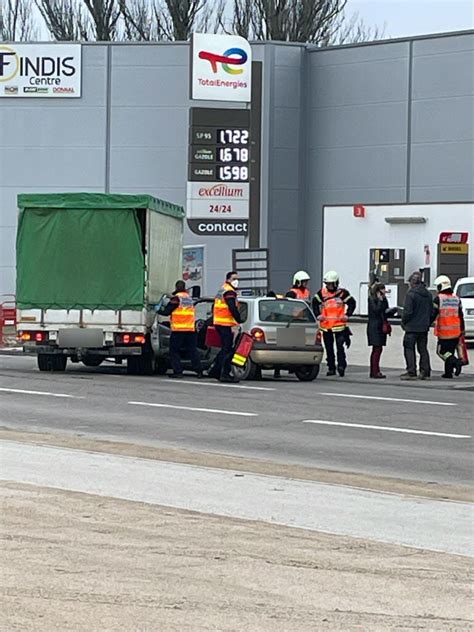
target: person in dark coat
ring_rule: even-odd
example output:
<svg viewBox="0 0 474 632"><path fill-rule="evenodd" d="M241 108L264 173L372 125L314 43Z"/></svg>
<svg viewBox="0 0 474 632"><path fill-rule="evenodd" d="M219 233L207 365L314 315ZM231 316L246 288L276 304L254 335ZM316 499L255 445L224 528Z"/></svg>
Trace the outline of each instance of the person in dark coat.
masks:
<svg viewBox="0 0 474 632"><path fill-rule="evenodd" d="M419 378L423 380L430 379L431 369L429 353L427 348L429 327L433 319L433 298L422 281L421 273L416 271L409 278L409 289L406 296L402 318L402 327L405 332L403 343L406 366L406 372L399 377L403 380L417 380L417 371L415 347L420 355L419 366Z"/></svg>
<svg viewBox="0 0 474 632"><path fill-rule="evenodd" d="M388 322L388 318L396 313L396 308L390 309L386 295L386 289L383 283L376 282L369 288L368 309L368 320L367 331L368 345L372 347L370 359L370 378L377 379L382 379L386 377L380 370L380 359L383 351L383 347L386 346L387 338L391 328Z"/></svg>

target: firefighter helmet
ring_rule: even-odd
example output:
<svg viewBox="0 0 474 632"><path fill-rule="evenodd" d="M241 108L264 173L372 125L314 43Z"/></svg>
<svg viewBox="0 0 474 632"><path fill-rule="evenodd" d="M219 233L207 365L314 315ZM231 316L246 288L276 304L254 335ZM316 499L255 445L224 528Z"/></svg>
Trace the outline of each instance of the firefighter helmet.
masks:
<svg viewBox="0 0 474 632"><path fill-rule="evenodd" d="M293 286L299 286L302 282L311 280L310 279L310 275L305 271L301 270L295 273L293 277Z"/></svg>
<svg viewBox="0 0 474 632"><path fill-rule="evenodd" d="M337 272L333 270L326 272L323 279L324 283L334 283L334 284L339 282L339 276Z"/></svg>
<svg viewBox="0 0 474 632"><path fill-rule="evenodd" d="M448 289L452 287L451 281L448 276L444 275L439 275L434 281L434 283L438 290L444 290Z"/></svg>

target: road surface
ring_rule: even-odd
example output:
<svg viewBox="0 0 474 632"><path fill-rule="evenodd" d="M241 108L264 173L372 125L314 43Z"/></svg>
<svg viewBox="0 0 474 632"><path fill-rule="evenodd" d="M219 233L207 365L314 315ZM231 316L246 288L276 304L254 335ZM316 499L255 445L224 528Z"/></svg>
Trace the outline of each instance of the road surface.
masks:
<svg viewBox="0 0 474 632"><path fill-rule="evenodd" d="M401 383L397 371L388 371L387 381L368 381L365 368L352 367L345 379L321 377L309 385L290 378L278 381L270 379L233 385L223 385L211 380L199 381L190 376L178 383L165 377L127 376L123 368L110 364L95 370L72 364L64 374L39 373L32 357L1 355L0 360L0 426L14 430L69 434L75 436L252 458L309 467L451 485L469 485L472 481L472 423L473 381L469 375L450 383L435 377L431 382Z"/></svg>

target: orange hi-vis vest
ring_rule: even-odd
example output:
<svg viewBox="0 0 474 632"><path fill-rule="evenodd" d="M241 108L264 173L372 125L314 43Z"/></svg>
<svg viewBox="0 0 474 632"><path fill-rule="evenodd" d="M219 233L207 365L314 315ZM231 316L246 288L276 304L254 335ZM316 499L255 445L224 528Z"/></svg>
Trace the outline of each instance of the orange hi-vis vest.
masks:
<svg viewBox="0 0 474 632"><path fill-rule="evenodd" d="M292 287L289 291L294 293L297 299L300 299L305 301L309 301L311 296L310 290L307 288L298 288Z"/></svg>
<svg viewBox="0 0 474 632"><path fill-rule="evenodd" d="M450 339L459 338L461 335L461 320L459 314L460 299L456 295L450 294L443 294L438 294L439 302L439 314L437 317L435 325L435 335L440 339Z"/></svg>
<svg viewBox="0 0 474 632"><path fill-rule="evenodd" d="M171 330L174 332L195 332L195 309L193 301L188 292L184 291L176 294L179 299L179 305L171 314Z"/></svg>
<svg viewBox="0 0 474 632"><path fill-rule="evenodd" d="M213 325L232 327L238 324L234 318L226 302L223 297L225 293L230 291L235 292L235 291L232 285L228 283L224 283L224 284L217 294L215 298L213 310Z"/></svg>
<svg viewBox="0 0 474 632"><path fill-rule="evenodd" d="M346 306L341 296L340 290L336 290L335 292L331 292L325 287L323 287L321 292L323 301L321 308L321 315L320 328L324 331L332 330L333 331L342 331L346 326L346 315L345 317Z"/></svg>

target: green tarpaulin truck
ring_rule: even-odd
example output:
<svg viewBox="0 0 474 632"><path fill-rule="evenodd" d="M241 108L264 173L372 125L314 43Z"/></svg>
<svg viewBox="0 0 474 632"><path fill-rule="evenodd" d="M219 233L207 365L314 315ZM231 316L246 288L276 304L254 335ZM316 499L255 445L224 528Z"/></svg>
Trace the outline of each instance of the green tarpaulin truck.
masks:
<svg viewBox="0 0 474 632"><path fill-rule="evenodd" d="M89 193L59 193L55 194L22 194L18 196L19 218L17 236L17 331L25 351L38 354L38 368L43 371L64 371L69 357L74 362L82 361L86 366L98 366L105 358L126 359L129 373L150 373L153 369L154 358L150 342L150 332L155 316L155 307L164 293L169 292L182 273L182 252L183 208L147 195L132 195Z"/></svg>

